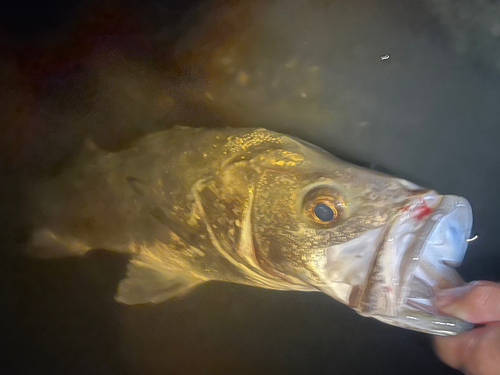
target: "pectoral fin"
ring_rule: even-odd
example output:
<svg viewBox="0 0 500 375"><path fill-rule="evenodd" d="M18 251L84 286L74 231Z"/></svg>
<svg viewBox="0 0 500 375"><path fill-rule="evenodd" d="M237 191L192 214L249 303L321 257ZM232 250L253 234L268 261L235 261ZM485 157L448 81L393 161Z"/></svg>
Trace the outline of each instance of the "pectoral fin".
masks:
<svg viewBox="0 0 500 375"><path fill-rule="evenodd" d="M139 259L134 259L130 261L127 272L127 277L119 284L117 294L114 298L120 303L132 305L132 304L159 303L174 297L186 294L195 287L204 281L187 276L178 274L166 274L152 267Z"/></svg>

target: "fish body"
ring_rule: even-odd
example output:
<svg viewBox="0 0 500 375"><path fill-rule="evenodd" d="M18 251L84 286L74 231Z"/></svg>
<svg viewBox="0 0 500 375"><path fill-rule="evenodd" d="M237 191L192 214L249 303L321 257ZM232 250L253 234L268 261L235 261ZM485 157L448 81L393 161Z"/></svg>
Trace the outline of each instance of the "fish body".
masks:
<svg viewBox="0 0 500 375"><path fill-rule="evenodd" d="M29 253L39 256L81 255L92 249L103 249L131 254L126 278L119 284L116 299L124 304L157 303L185 294L201 283L211 280L237 283L278 290L321 291L350 306L363 315L374 317L387 323L434 334L451 335L469 328L468 323L449 317L439 316L430 302L435 288L459 285L462 280L449 264L458 265L463 258L472 224L472 210L464 198L439 195L409 182L344 162L323 150L299 139L263 129L208 129L176 127L142 137L125 150L107 153L90 143L70 167L53 177L41 180L28 192L32 232Z"/></svg>

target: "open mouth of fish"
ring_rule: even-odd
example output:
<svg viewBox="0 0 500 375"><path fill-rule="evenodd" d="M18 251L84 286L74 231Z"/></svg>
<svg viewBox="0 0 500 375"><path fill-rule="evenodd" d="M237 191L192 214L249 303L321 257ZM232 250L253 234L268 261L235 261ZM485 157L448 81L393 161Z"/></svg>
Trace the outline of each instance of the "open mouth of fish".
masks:
<svg viewBox="0 0 500 375"><path fill-rule="evenodd" d="M440 315L438 311L432 304L432 299L437 289L459 286L464 283L454 268L460 265L465 254L472 227L472 212L470 204L466 199L455 196L441 196L431 191L408 202L386 227L373 230L348 243L328 248L325 279L327 286L322 290L352 307L364 316L370 316L389 324L438 335L454 335L471 328L472 324L453 317Z"/></svg>

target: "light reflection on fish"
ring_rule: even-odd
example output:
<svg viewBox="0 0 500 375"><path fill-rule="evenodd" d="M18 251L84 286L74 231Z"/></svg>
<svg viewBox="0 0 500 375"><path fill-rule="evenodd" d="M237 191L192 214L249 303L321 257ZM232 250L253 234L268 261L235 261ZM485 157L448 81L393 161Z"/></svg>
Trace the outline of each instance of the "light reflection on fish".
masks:
<svg viewBox="0 0 500 375"><path fill-rule="evenodd" d="M433 334L452 335L470 328L470 324L451 317L438 316L430 301L435 289L458 285L463 282L453 268L463 259L472 224L472 210L466 199L454 196L442 196L406 181L349 164L310 144L292 137L261 129L218 129L212 130L178 127L147 135L122 152L109 153L90 144L74 163L56 176L39 182L31 192L30 206L34 229L31 238L30 253L41 256L79 255L96 248L132 254L126 277L119 285L116 300L125 304L158 303L186 293L203 282L216 280L280 290L322 291L366 316L370 316L390 324Z"/></svg>

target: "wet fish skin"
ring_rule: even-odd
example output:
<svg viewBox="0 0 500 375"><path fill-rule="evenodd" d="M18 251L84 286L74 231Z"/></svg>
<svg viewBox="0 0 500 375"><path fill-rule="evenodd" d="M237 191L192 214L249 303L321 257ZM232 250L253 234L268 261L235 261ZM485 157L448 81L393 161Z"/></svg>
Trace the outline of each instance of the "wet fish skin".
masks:
<svg viewBox="0 0 500 375"><path fill-rule="evenodd" d="M426 192L410 182L351 165L312 145L289 136L262 129L208 129L177 127L142 137L126 150L110 153L89 144L72 166L53 178L42 180L29 193L29 206L34 228L29 253L40 256L80 255L95 248L132 254L126 277L119 285L116 300L128 304L159 302L184 294L204 281L217 280L280 290L323 291L358 310L371 299L355 300L375 280L372 276L378 243L384 239L381 234L408 203ZM369 235L373 247L332 258L332 250ZM338 215L328 223L322 222L314 213L315 204L326 202Z"/></svg>

